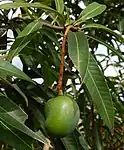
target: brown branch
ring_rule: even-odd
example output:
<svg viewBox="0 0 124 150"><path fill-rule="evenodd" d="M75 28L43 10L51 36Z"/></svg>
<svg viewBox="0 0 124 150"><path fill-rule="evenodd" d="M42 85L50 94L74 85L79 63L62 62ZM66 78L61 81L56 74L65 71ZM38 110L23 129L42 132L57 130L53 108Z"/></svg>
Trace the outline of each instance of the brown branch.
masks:
<svg viewBox="0 0 124 150"><path fill-rule="evenodd" d="M44 23L43 26L47 26L46 27L58 30L65 30L65 27L64 26L60 26L52 25L48 23ZM68 27L71 26L71 30L74 31L80 30L81 28L77 26L74 26L70 25L66 27Z"/></svg>
<svg viewBox="0 0 124 150"><path fill-rule="evenodd" d="M59 73L58 84L58 88L57 86L58 91L58 95L62 95L63 91L62 93L62 82L63 78L64 66L64 60L65 54L66 42L69 30L74 26L70 25L66 27L65 33L63 39L61 51L61 60Z"/></svg>
<svg viewBox="0 0 124 150"><path fill-rule="evenodd" d="M66 29L65 28L64 26L57 26L46 23L45 23L42 25L53 29L62 30Z"/></svg>

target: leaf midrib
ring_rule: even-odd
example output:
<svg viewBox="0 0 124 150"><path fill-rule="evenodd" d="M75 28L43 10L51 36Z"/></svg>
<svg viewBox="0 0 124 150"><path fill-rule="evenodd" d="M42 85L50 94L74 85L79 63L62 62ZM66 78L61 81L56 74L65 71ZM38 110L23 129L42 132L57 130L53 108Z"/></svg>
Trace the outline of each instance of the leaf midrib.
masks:
<svg viewBox="0 0 124 150"><path fill-rule="evenodd" d="M75 23L76 26L77 23L85 21L86 20L84 20L86 16L87 16L98 9L100 8L98 7L104 7L100 5L101 6L99 6L95 9L94 9L83 16L81 15L79 19L79 21L78 19ZM98 13L98 15L99 15L99 14Z"/></svg>
<svg viewBox="0 0 124 150"><path fill-rule="evenodd" d="M100 6L97 7L83 16L82 18L84 18L90 14L95 11L101 7L104 7L100 5Z"/></svg>
<svg viewBox="0 0 124 150"><path fill-rule="evenodd" d="M73 33L75 38L76 44L77 57L78 63L77 65L80 72L80 65L79 54L79 50L78 46L79 48L78 40L75 33Z"/></svg>

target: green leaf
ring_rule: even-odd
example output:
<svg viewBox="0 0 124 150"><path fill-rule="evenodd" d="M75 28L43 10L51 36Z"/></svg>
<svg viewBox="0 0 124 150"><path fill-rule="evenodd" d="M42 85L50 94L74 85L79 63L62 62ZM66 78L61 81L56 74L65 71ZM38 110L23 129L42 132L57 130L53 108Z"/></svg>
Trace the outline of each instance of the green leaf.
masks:
<svg viewBox="0 0 124 150"><path fill-rule="evenodd" d="M48 36L46 37L48 37L47 40L48 38L53 42L60 48L60 42L59 44L58 39L55 31L46 27L44 27L40 30L41 34Z"/></svg>
<svg viewBox="0 0 124 150"><path fill-rule="evenodd" d="M47 135L45 127L45 119L41 111L41 110L38 109L35 105L34 103L32 106L31 104L31 110L35 120L36 120L35 122L36 124L36 121L38 122L39 126L37 127L41 128L42 128L42 129L46 135Z"/></svg>
<svg viewBox="0 0 124 150"><path fill-rule="evenodd" d="M104 77L98 66L97 62L95 60L91 54L90 59L88 66L87 72L85 77L84 82L92 98L94 104L98 112L103 119L103 120L110 130L112 132L113 132L114 122L114 109L112 99L107 85Z"/></svg>
<svg viewBox="0 0 124 150"><path fill-rule="evenodd" d="M68 137L61 138L61 140L64 145L66 149L67 150L76 150L81 149L81 146L77 137L74 133L73 134L66 136Z"/></svg>
<svg viewBox="0 0 124 150"><path fill-rule="evenodd" d="M12 129L2 122L0 120L0 135L1 133L0 140L4 142L5 142L5 143L10 145L14 147L15 148L17 149L15 150L23 150L21 149L26 150L32 150L31 144L32 144L30 141L30 145L27 137L27 139L25 138L24 140L25 135L23 133L22 137L19 133L19 136L18 133L17 133ZM29 140L31 141L31 139Z"/></svg>
<svg viewBox="0 0 124 150"><path fill-rule="evenodd" d="M79 138L80 143L84 149L85 150L89 150L89 147L87 141L85 140L83 135L82 134Z"/></svg>
<svg viewBox="0 0 124 150"><path fill-rule="evenodd" d="M102 13L106 8L106 6L104 5L102 5L96 2L92 2L94 3L89 4L81 13L78 18L77 21L74 22L74 25L78 25L86 21L87 20L92 18Z"/></svg>
<svg viewBox="0 0 124 150"><path fill-rule="evenodd" d="M13 44L11 48L11 50L8 55L7 58L8 61L10 61L14 58L13 57L19 54L20 51L21 53L21 50L25 48L28 44L34 37L35 35L35 31L36 31L42 27L42 25L43 25L41 20L34 20L36 21L32 22L26 26L23 30L18 36Z"/></svg>
<svg viewBox="0 0 124 150"><path fill-rule="evenodd" d="M26 106L28 106L28 100L25 94L24 95L24 91L23 93L22 91L17 84L11 84L6 78L6 76L1 74L0 76L3 82L4 82L9 85L17 91L24 99L26 103Z"/></svg>
<svg viewBox="0 0 124 150"><path fill-rule="evenodd" d="M120 19L119 22L119 29L122 34L124 31L124 17Z"/></svg>
<svg viewBox="0 0 124 150"><path fill-rule="evenodd" d="M124 43L124 38L123 37L112 30L108 28L103 25L92 23L93 24L88 24L84 25L83 29L90 28L94 28L106 30L108 32L112 34L116 37L117 37L117 38L120 42Z"/></svg>
<svg viewBox="0 0 124 150"><path fill-rule="evenodd" d="M59 13L62 14L64 10L64 1L62 0L55 0L56 8Z"/></svg>
<svg viewBox="0 0 124 150"><path fill-rule="evenodd" d="M27 116L17 105L4 95L1 92L0 94L0 119L5 125L6 123L6 126L12 127L14 129L18 130L23 133L34 139L35 139L43 143L47 142L46 141L45 138L42 134L38 135L27 127L24 123L27 118Z"/></svg>
<svg viewBox="0 0 124 150"><path fill-rule="evenodd" d="M3 75L8 76L14 76L24 80L26 80L33 83L33 81L23 72L17 68L7 61L3 60L0 59L0 73L1 71L0 76L1 77L3 78Z"/></svg>
<svg viewBox="0 0 124 150"><path fill-rule="evenodd" d="M41 19L38 19L30 23L24 28L22 32L21 31L17 38L21 38L22 37L27 36L32 33L37 31L38 30L42 28L43 22Z"/></svg>
<svg viewBox="0 0 124 150"><path fill-rule="evenodd" d="M105 46L109 49L115 54L123 61L124 61L124 58L121 53L112 46L111 45L106 43L106 42L100 39L97 39L95 36L95 38L91 36L88 35L86 36L96 41Z"/></svg>
<svg viewBox="0 0 124 150"><path fill-rule="evenodd" d="M63 18L61 14L60 14L55 10L50 7L47 6L43 4L38 2L32 3L27 3L19 2L15 2L13 3L8 3L2 4L0 5L0 9L9 9L22 7L23 8L30 7L39 8L47 12L53 13L57 14L60 18Z"/></svg>
<svg viewBox="0 0 124 150"><path fill-rule="evenodd" d="M26 106L28 106L28 100L25 94L24 95L24 91L23 93L22 91L17 84L11 84L12 87L23 97L26 103Z"/></svg>
<svg viewBox="0 0 124 150"><path fill-rule="evenodd" d="M45 86L50 86L54 83L53 82L57 80L57 74L54 74L54 69L52 69L46 62L46 65L44 66L42 66L42 71L44 79Z"/></svg>
<svg viewBox="0 0 124 150"><path fill-rule="evenodd" d="M89 57L89 48L87 39L84 33L82 32L71 32L70 30L68 38L68 49L69 55L73 62L76 68L79 72L82 79L84 78L88 65Z"/></svg>
<svg viewBox="0 0 124 150"><path fill-rule="evenodd" d="M103 144L101 143L103 143L102 138L102 133L99 132L100 125L99 127L99 125L95 125L94 130L95 141L96 143L95 142L96 148L96 149L100 150L104 150ZM98 124L98 123L97 122L97 124Z"/></svg>

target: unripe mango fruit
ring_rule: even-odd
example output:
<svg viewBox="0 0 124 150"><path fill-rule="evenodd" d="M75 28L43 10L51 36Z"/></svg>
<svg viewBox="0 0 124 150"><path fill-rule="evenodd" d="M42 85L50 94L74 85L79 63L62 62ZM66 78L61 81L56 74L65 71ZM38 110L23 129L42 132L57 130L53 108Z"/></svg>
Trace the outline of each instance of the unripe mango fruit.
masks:
<svg viewBox="0 0 124 150"><path fill-rule="evenodd" d="M57 96L57 97L50 99L45 105L45 112L46 118L45 125L48 132L51 136L58 137L63 137L71 133L76 127L78 123L80 117L80 113L79 108L76 102L70 98L66 96Z"/></svg>

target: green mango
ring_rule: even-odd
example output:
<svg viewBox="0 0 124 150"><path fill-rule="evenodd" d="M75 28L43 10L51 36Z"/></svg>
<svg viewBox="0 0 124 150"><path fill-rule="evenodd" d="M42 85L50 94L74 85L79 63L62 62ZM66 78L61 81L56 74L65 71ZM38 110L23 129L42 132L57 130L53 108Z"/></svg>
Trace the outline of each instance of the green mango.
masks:
<svg viewBox="0 0 124 150"><path fill-rule="evenodd" d="M62 137L66 136L71 133L73 132L73 131L76 127L78 123L80 117L80 113L79 108L76 102L69 97L65 96L57 96L57 97L50 99L45 105L45 112L46 118L45 125L49 135L55 137Z"/></svg>

